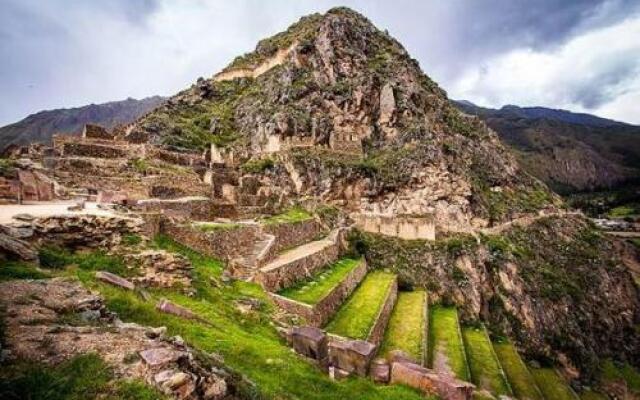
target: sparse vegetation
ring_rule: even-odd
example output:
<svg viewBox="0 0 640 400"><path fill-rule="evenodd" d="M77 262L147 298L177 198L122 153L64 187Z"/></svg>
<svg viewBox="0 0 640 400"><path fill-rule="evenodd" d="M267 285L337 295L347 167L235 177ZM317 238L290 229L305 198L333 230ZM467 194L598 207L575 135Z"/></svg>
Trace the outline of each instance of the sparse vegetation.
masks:
<svg viewBox="0 0 640 400"><path fill-rule="evenodd" d="M50 274L40 269L35 265L31 263L23 262L8 261L3 263L2 267L0 267L0 281L19 279L42 279L50 277Z"/></svg>
<svg viewBox="0 0 640 400"><path fill-rule="evenodd" d="M40 262L42 267L50 269L61 269L73 265L84 271L96 271L100 270L110 272L122 276L134 276L137 272L136 266L126 266L122 258L118 256L108 254L102 250L98 250L89 252L80 252L72 253L68 250L53 246L47 246L40 249L39 254Z"/></svg>
<svg viewBox="0 0 640 400"><path fill-rule="evenodd" d="M241 167L242 171L246 173L261 173L268 170L272 169L275 165L275 160L269 157L264 158L254 159L245 162Z"/></svg>
<svg viewBox="0 0 640 400"><path fill-rule="evenodd" d="M241 227L243 225L236 223L200 223L193 225L198 229L204 232L211 232L236 229Z"/></svg>
<svg viewBox="0 0 640 400"><path fill-rule="evenodd" d="M280 214L269 217L263 219L263 223L267 225L272 225L286 223L292 223L304 221L311 219L313 215L301 207L297 206L291 208L284 212Z"/></svg>

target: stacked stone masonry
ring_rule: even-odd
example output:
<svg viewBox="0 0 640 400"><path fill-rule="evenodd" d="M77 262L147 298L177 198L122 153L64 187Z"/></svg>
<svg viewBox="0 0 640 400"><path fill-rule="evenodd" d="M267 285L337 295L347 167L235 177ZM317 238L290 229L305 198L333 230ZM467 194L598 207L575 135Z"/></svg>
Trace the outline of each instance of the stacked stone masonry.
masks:
<svg viewBox="0 0 640 400"><path fill-rule="evenodd" d="M363 259L358 266L353 269L346 277L323 298L313 305L302 303L279 295L274 293L269 293L274 302L282 309L290 313L302 317L308 325L315 327L320 327L326 324L366 275L367 271L367 267L366 263Z"/></svg>

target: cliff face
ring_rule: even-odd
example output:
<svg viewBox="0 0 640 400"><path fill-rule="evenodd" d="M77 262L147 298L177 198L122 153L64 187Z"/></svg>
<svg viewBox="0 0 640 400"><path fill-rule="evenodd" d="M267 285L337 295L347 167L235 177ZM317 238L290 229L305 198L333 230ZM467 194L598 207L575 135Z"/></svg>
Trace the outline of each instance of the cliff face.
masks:
<svg viewBox="0 0 640 400"><path fill-rule="evenodd" d="M97 124L109 129L121 124L129 124L159 105L165 99L159 96L155 96L139 100L131 99L101 104L96 104L75 108L44 111L31 115L20 121L0 128L0 151L4 150L7 146L12 145L24 146L33 143L50 143L53 134L80 134L85 124Z"/></svg>
<svg viewBox="0 0 640 400"><path fill-rule="evenodd" d="M482 235L479 242L469 235L433 242L410 242L362 233L351 239L366 253L369 264L374 267L389 268L398 273L402 284L426 288L434 300L455 304L462 310L463 319L470 322L484 320L494 335L511 337L518 342L530 357L560 362L568 370L580 369L586 379L597 372L600 359L611 358L636 363L640 358L640 341L636 331L640 319L640 294L628 268L615 249L620 245L595 230L588 221L579 216L544 217L527 226L516 226L498 235Z"/></svg>
<svg viewBox="0 0 640 400"><path fill-rule="evenodd" d="M305 17L284 32L260 42L254 52L238 58L220 74L210 79L200 79L195 85L171 98L166 104L139 121L137 129L159 142L184 147L206 148L212 142L233 150L242 161L266 156L272 150L279 150L274 170L282 172L284 190L299 195L309 195L331 201L356 211L419 215L432 214L445 230L466 230L504 220L515 214L535 211L553 205L556 199L543 185L522 171L495 135L479 119L461 114L448 100L445 92L429 79L401 45L387 34L378 30L364 17L348 9L337 8L325 14Z"/></svg>

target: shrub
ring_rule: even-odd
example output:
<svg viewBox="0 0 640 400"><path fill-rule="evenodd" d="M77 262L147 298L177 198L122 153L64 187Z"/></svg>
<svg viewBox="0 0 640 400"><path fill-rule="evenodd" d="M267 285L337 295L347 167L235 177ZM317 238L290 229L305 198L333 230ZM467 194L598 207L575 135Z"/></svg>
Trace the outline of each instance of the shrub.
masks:
<svg viewBox="0 0 640 400"><path fill-rule="evenodd" d="M261 173L267 170L272 169L275 165L275 161L271 158L261 158L263 159L250 160L245 163L241 166L242 171L246 173Z"/></svg>

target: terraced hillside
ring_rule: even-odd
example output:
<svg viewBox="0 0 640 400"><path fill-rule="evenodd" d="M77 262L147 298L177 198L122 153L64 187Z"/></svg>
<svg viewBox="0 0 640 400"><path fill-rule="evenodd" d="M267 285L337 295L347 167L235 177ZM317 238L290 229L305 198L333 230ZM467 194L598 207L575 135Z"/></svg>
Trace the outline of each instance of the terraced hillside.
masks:
<svg viewBox="0 0 640 400"><path fill-rule="evenodd" d="M425 291L417 290L410 292L399 292L397 302L390 320L385 336L384 340L379 351L380 356L384 356L393 350L401 350L423 365L426 359L427 327L427 303L428 299Z"/></svg>

